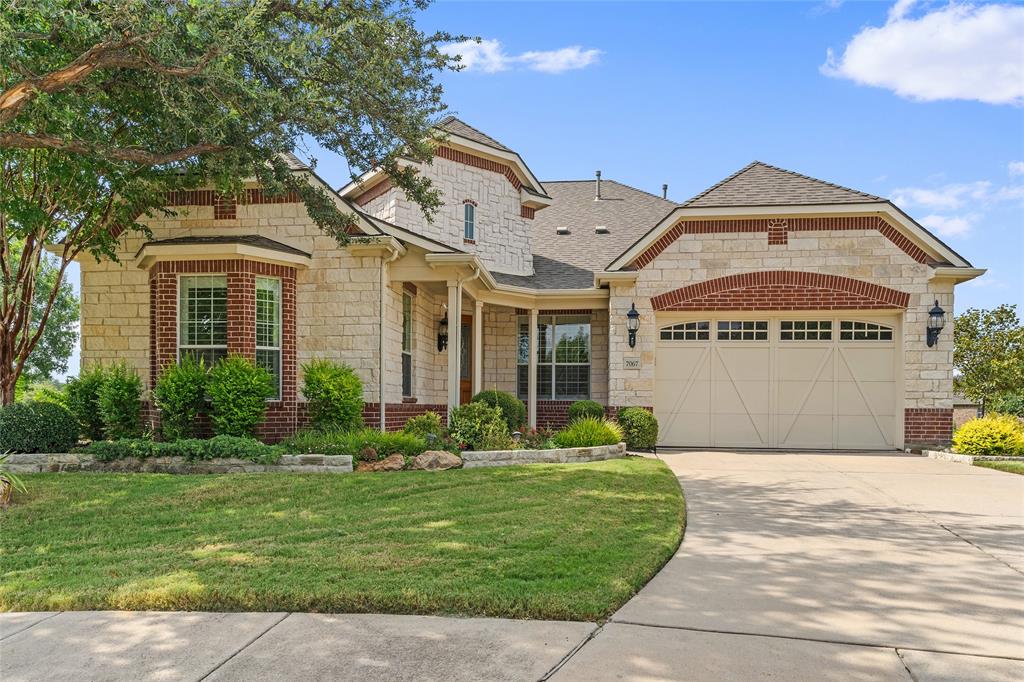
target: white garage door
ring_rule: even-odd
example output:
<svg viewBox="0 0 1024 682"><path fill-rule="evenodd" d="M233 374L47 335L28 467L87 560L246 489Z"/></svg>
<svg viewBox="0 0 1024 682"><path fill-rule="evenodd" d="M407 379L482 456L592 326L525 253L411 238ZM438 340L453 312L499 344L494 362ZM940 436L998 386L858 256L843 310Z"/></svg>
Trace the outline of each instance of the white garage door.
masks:
<svg viewBox="0 0 1024 682"><path fill-rule="evenodd" d="M901 365L898 353L898 326L896 316L838 316L830 313L751 318L725 313L700 317L659 317L655 394L655 410L660 426L660 446L828 449L892 449L900 446Z"/></svg>

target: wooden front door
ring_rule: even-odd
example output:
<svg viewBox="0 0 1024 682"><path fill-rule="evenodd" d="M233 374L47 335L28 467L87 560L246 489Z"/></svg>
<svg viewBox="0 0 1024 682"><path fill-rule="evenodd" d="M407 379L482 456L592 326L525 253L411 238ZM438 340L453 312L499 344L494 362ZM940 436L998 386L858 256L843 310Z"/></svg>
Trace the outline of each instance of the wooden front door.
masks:
<svg viewBox="0 0 1024 682"><path fill-rule="evenodd" d="M460 404L468 403L472 397L472 359L473 355L472 348L472 315L463 315L460 327L461 340L460 349L461 356L460 361Z"/></svg>

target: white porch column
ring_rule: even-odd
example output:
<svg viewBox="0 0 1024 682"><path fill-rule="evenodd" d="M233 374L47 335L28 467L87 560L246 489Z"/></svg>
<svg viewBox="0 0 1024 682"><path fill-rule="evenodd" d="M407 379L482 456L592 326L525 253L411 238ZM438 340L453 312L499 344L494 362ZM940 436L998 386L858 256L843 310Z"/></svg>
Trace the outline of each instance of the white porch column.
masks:
<svg viewBox="0 0 1024 682"><path fill-rule="evenodd" d="M479 300L474 300L473 328L473 339L472 343L473 353L472 366L473 370L472 375L472 392L474 396L483 390L482 380L483 372L483 337L482 333L483 321L483 302Z"/></svg>
<svg viewBox="0 0 1024 682"><path fill-rule="evenodd" d="M528 347L528 423L531 429L537 428L537 343L538 309L530 309L529 314Z"/></svg>
<svg viewBox="0 0 1024 682"><path fill-rule="evenodd" d="M447 285L448 289L448 307L447 311L448 323L448 406L449 416L451 411L459 406L460 395L461 323L461 283L457 281L449 281Z"/></svg>

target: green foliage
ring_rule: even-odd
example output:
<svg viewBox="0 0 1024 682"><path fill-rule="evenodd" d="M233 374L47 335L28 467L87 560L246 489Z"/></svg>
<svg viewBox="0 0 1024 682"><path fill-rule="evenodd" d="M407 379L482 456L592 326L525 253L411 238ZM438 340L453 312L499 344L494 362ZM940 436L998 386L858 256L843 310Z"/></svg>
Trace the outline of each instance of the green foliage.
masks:
<svg viewBox="0 0 1024 682"><path fill-rule="evenodd" d="M590 417L600 419L605 416L604 407L595 401L591 400L581 400L572 403L568 409L568 420L570 423L582 418Z"/></svg>
<svg viewBox="0 0 1024 682"><path fill-rule="evenodd" d="M106 377L105 370L101 366L97 365L87 368L83 367L78 377L69 380L65 389L67 407L79 422L81 435L86 438L96 440L103 438L103 422L99 407L99 391Z"/></svg>
<svg viewBox="0 0 1024 682"><path fill-rule="evenodd" d="M508 448L488 448L496 441L500 440L499 432L503 431L507 434L507 424L504 419L500 408L494 407L482 402L469 402L453 410L449 419L449 433L456 442L470 450L503 449Z"/></svg>
<svg viewBox="0 0 1024 682"><path fill-rule="evenodd" d="M16 474L8 470L7 460L11 454L4 454L0 456L0 481L6 481L11 487L15 491L23 493L27 493L27 488L21 478Z"/></svg>
<svg viewBox="0 0 1024 682"><path fill-rule="evenodd" d="M955 452L968 455L1024 455L1024 426L1019 419L1011 415L992 414L965 423L953 434L953 448Z"/></svg>
<svg viewBox="0 0 1024 682"><path fill-rule="evenodd" d="M278 461L282 453L282 448L264 444L257 440L224 435L215 437L208 440L191 438L181 439L171 442L157 442L142 438L121 439L112 441L94 441L79 451L91 455L101 461L112 461L129 458L147 459L153 457L181 457L188 461L194 461L224 459L241 459L263 464L272 464Z"/></svg>
<svg viewBox="0 0 1024 682"><path fill-rule="evenodd" d="M252 436L257 426L263 422L267 406L266 402L274 393L273 377L267 371L241 355L231 355L218 361L210 371L207 378L207 395L210 401L210 418L214 433L219 435Z"/></svg>
<svg viewBox="0 0 1024 682"><path fill-rule="evenodd" d="M97 404L103 423L103 433L108 439L129 438L136 437L141 433L142 383L136 371L123 361L110 367L97 393Z"/></svg>
<svg viewBox="0 0 1024 682"><path fill-rule="evenodd" d="M78 438L78 423L69 410L52 402L27 401L0 407L0 451L5 452L36 453L61 453L69 451L76 443Z"/></svg>
<svg viewBox="0 0 1024 682"><path fill-rule="evenodd" d="M422 438L428 442L431 436L436 440L442 439L445 434L445 429L442 423L441 417L436 413L429 411L420 415L414 416L407 420L403 428L403 432Z"/></svg>
<svg viewBox="0 0 1024 682"><path fill-rule="evenodd" d="M955 318L954 326L954 347L953 364L958 373L954 378L954 387L960 393L971 400L981 401L1005 393L1021 392L1024 388L1024 328L1017 317L1016 306L1005 304L991 310L969 309Z"/></svg>
<svg viewBox="0 0 1024 682"><path fill-rule="evenodd" d="M544 428L538 429L532 429L522 435L519 446L525 449L534 450L538 450L553 449L557 447L554 440L555 431Z"/></svg>
<svg viewBox="0 0 1024 682"><path fill-rule="evenodd" d="M1014 415L1020 418L1024 418L1024 390L1012 393L1005 393L997 396L986 403L986 410L990 410L997 413Z"/></svg>
<svg viewBox="0 0 1024 682"><path fill-rule="evenodd" d="M16 401L31 401L52 402L67 407L67 397L63 388L49 380L29 381L28 376L23 374L19 379L16 392Z"/></svg>
<svg viewBox="0 0 1024 682"><path fill-rule="evenodd" d="M327 431L308 430L299 433L280 444L286 453L297 454L349 455L356 461L369 461L382 459L393 453L400 453L406 458L411 458L427 450L427 444L424 439L414 434L402 432L389 432L385 433L372 429L364 429L356 431L333 430Z"/></svg>
<svg viewBox="0 0 1024 682"><path fill-rule="evenodd" d="M627 448L631 450L652 450L657 443L659 426L656 418L652 413L645 409L637 407L628 407L619 411L617 420L622 429Z"/></svg>
<svg viewBox="0 0 1024 682"><path fill-rule="evenodd" d="M57 257L50 254L41 254L33 293L31 334L37 331L47 309L51 292L56 291L53 302L49 309L39 340L28 355L22 374L32 382L52 379L53 375L67 372L68 360L72 354L77 340L80 305L71 283L60 277Z"/></svg>
<svg viewBox="0 0 1024 682"><path fill-rule="evenodd" d="M525 404L512 394L495 390L481 391L472 398L472 402L481 402L491 406L500 408L509 432L520 430L526 421L526 409Z"/></svg>
<svg viewBox="0 0 1024 682"><path fill-rule="evenodd" d="M207 370L203 360L187 353L177 364L167 366L157 381L153 392L154 402L160 413L160 428L163 436L167 441L193 437L196 433L198 416L205 410L205 397Z"/></svg>
<svg viewBox="0 0 1024 682"><path fill-rule="evenodd" d="M351 367L326 360L314 360L302 366L304 378L302 392L307 401L307 412L312 426L317 429L330 429L353 430L362 427L363 393L363 385L361 380Z"/></svg>
<svg viewBox="0 0 1024 682"><path fill-rule="evenodd" d="M623 441L623 432L618 423L608 419L589 417L585 417L574 422L555 434L554 441L558 447L568 448L581 447L589 447L616 444Z"/></svg>

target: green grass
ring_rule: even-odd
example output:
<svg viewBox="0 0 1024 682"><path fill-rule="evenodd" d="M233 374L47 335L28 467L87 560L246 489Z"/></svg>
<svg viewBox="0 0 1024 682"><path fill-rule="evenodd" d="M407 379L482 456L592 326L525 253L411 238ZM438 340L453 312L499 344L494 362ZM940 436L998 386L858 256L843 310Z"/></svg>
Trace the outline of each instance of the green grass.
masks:
<svg viewBox="0 0 1024 682"><path fill-rule="evenodd" d="M529 618L598 619L609 614L645 584L679 546L685 518L684 501L676 479L660 460L629 458L581 465L538 465L489 469L361 475L279 474L200 476L145 474L40 474L24 476L28 489L0 519L0 610L116 609L197 610L275 610L337 612L448 613Z"/></svg>
<svg viewBox="0 0 1024 682"><path fill-rule="evenodd" d="M1020 474L1024 475L1024 461L975 461L974 466L994 469L1011 473Z"/></svg>

